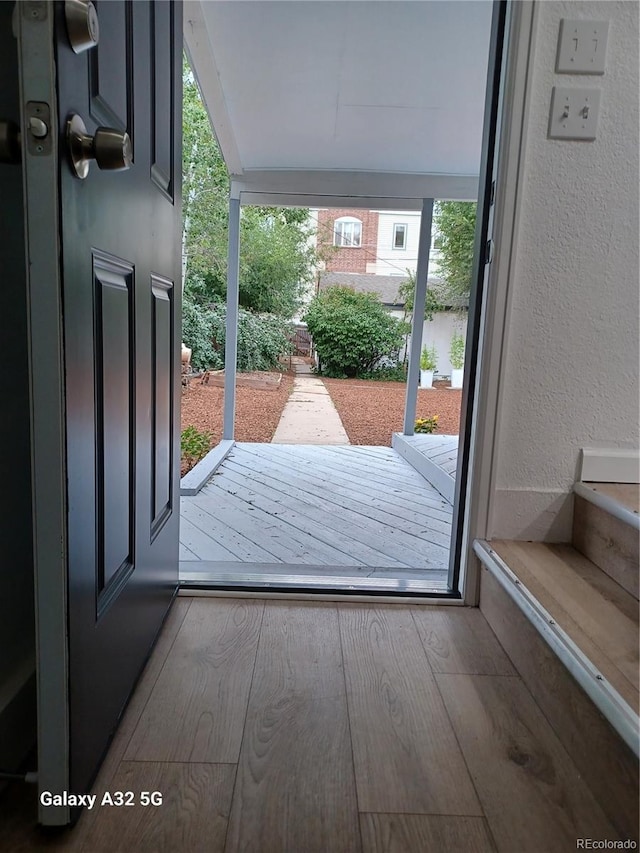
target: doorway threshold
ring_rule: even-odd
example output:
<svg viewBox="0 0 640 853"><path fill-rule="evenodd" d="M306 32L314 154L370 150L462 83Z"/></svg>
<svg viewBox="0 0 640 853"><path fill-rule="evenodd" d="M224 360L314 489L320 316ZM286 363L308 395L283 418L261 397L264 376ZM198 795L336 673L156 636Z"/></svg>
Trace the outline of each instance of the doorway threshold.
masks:
<svg viewBox="0 0 640 853"><path fill-rule="evenodd" d="M448 577L446 568L406 570L354 566L318 566L278 564L232 563L205 561L180 561L180 585L182 589L203 589L277 591L306 591L391 595L452 596L448 586Z"/></svg>

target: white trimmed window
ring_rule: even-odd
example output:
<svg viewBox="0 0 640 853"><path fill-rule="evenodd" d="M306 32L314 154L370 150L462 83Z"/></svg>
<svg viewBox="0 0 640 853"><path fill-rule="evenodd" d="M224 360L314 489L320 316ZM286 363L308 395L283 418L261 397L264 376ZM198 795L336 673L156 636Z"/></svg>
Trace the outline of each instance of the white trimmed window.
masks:
<svg viewBox="0 0 640 853"><path fill-rule="evenodd" d="M404 250L406 247L407 227L407 223L395 223L393 227L393 249Z"/></svg>
<svg viewBox="0 0 640 853"><path fill-rule="evenodd" d="M334 246L343 247L360 247L362 238L362 222L356 218L352 217L342 217L334 221Z"/></svg>

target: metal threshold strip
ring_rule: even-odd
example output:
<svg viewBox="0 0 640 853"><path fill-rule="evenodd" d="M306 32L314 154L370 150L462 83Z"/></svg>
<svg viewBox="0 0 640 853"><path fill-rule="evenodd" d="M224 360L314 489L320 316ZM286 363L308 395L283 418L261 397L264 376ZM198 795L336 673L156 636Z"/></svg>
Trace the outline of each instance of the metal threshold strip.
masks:
<svg viewBox="0 0 640 853"><path fill-rule="evenodd" d="M180 589L250 589L264 591L292 592L301 591L325 593L335 592L344 594L437 596L458 598L459 596L448 589L446 580L423 578L408 579L404 578L336 576L301 574L290 574L241 571L233 572L180 574Z"/></svg>

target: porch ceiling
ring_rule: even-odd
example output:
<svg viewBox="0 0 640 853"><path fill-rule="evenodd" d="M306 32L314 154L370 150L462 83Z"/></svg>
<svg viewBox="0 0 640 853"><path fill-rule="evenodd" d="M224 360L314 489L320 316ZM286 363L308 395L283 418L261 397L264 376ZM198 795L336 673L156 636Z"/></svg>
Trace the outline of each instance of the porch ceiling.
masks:
<svg viewBox="0 0 640 853"><path fill-rule="evenodd" d="M362 206L418 208L423 197L475 199L477 193L492 7L489 1L458 2L431 0L356 0L275 2L271 0L186 0L185 5L185 43L226 162L244 202L264 202L288 195L302 204L333 206L338 201L362 199Z"/></svg>

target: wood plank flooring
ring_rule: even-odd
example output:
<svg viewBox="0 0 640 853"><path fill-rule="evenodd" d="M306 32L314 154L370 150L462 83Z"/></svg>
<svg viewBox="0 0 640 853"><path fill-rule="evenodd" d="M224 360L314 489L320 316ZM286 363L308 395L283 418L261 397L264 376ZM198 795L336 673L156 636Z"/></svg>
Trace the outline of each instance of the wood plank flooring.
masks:
<svg viewBox="0 0 640 853"><path fill-rule="evenodd" d="M339 853L506 853L574 851L577 838L619 839L587 786L478 611L412 606L309 603L180 597L176 602L99 775L94 792L123 790L163 792L162 806L122 808L97 807L84 813L75 829L52 837L37 832L34 788L13 786L0 799L0 850L88 853Z"/></svg>
<svg viewBox="0 0 640 853"><path fill-rule="evenodd" d="M395 576L399 572L428 572L431 580L446 582L453 507L391 448L339 446L334 447L239 443L198 496L181 498L180 572L184 575L203 574L196 562L210 563L224 562L227 575L233 562L251 572L250 563L263 565L349 567L369 569Z"/></svg>

